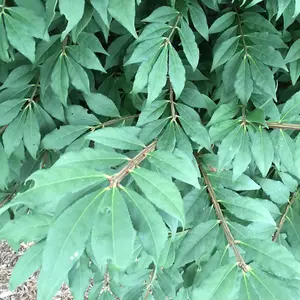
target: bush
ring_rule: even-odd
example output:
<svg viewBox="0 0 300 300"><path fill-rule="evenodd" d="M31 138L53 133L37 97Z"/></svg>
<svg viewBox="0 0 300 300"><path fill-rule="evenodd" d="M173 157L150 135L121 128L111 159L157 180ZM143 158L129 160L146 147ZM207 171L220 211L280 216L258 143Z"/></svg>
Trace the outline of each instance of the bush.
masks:
<svg viewBox="0 0 300 300"><path fill-rule="evenodd" d="M141 299L212 300L300 300L300 211L298 186L300 178L300 82L299 1L295 0L174 0L33 0L4 0L0 17L0 165L0 239L6 239L16 251L21 242L34 242L33 246L21 257L13 271L10 282L12 291L39 268L38 300L51 300L64 282L68 284L76 300L82 299L92 277L94 282L88 299L112 299L135 300Z"/></svg>

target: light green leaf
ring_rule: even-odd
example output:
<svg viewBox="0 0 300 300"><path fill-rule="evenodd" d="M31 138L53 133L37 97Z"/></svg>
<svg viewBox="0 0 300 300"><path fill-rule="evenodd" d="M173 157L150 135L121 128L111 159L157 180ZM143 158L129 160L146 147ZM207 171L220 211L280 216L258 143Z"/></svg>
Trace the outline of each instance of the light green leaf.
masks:
<svg viewBox="0 0 300 300"><path fill-rule="evenodd" d="M234 84L237 79L237 73L241 65L243 60L242 57L243 51L239 51L228 60L224 67L222 74L222 82L223 80L225 90L231 91L231 88L234 87Z"/></svg>
<svg viewBox="0 0 300 300"><path fill-rule="evenodd" d="M209 122L208 125L209 126L232 118L236 115L240 108L239 107L236 102L229 102L231 103L222 104L216 109Z"/></svg>
<svg viewBox="0 0 300 300"><path fill-rule="evenodd" d="M156 206L172 216L178 219L184 227L185 219L184 213L183 202L181 196L177 188L173 182L168 180L158 173L144 169L145 168L139 168L131 172L131 175L143 192L148 199L150 201Z"/></svg>
<svg viewBox="0 0 300 300"><path fill-rule="evenodd" d="M235 299L237 291L235 287L237 279L238 269L236 264L230 264L223 266L216 270L211 273L210 276L203 280L200 285L193 288L192 293L192 299L211 300L219 300L217 299L230 300Z"/></svg>
<svg viewBox="0 0 300 300"><path fill-rule="evenodd" d="M103 47L101 43L94 34L89 33L85 32L81 32L79 36L78 35L77 43L80 45L84 45L89 49L96 53L108 54L106 50ZM94 0L101 4L104 2L100 2L96 0Z"/></svg>
<svg viewBox="0 0 300 300"><path fill-rule="evenodd" d="M195 40L195 37L193 32L187 23L183 20L181 22L181 26L179 32L179 34L181 41L184 53L188 61L192 67L194 71L195 71L198 65L199 59L199 49L197 44Z"/></svg>
<svg viewBox="0 0 300 300"><path fill-rule="evenodd" d="M126 194L127 203L129 211L133 224L133 226L137 232L139 236L144 249L149 255L153 256L156 261L158 260L166 242L168 237L168 231L161 217L152 205L144 198L137 193L130 189L124 189L124 194Z"/></svg>
<svg viewBox="0 0 300 300"><path fill-rule="evenodd" d="M269 196L270 196L271 200L278 204L284 204L288 202L289 200L289 194L290 196L289 190L286 185L285 186L282 182L270 179L261 179L259 182L264 192Z"/></svg>
<svg viewBox="0 0 300 300"><path fill-rule="evenodd" d="M63 122L65 122L65 117L62 103L61 103L59 98L58 95L56 95L50 87L45 91L45 92L41 94L40 99L41 97L41 102L43 106L43 107L50 115L59 120Z"/></svg>
<svg viewBox="0 0 300 300"><path fill-rule="evenodd" d="M83 0L60 0L59 3L59 8L62 15L66 15L65 16L68 21L68 24L66 28L63 32L60 40L64 40L68 34L78 23L82 17L84 12L84 7L85 1Z"/></svg>
<svg viewBox="0 0 300 300"><path fill-rule="evenodd" d="M217 220L211 220L204 223L200 223L192 228L184 237L176 251L175 266L179 267L191 262L195 260L203 259L203 257L209 258L214 247L215 246L216 236L218 232L219 224Z"/></svg>
<svg viewBox="0 0 300 300"><path fill-rule="evenodd" d="M61 102L65 107L67 105L67 101L69 84L69 78L66 66L65 57L64 55L60 55L55 65L51 75L51 87L55 93L56 94L58 95Z"/></svg>
<svg viewBox="0 0 300 300"><path fill-rule="evenodd" d="M142 126L148 123L158 119L163 113L168 103L164 100L157 100L147 105L148 101L139 116L138 123L137 121L137 126Z"/></svg>
<svg viewBox="0 0 300 300"><path fill-rule="evenodd" d="M205 94L201 94L198 90L193 88L185 87L182 92L180 96L180 99L186 104L193 107L200 108L204 108L210 111L216 106L214 102L207 96Z"/></svg>
<svg viewBox="0 0 300 300"><path fill-rule="evenodd" d="M245 242L241 242L240 247L246 251L247 255L253 260L259 264L265 271L270 272L277 276L284 278L291 278L299 277L300 273L300 264L294 257L288 249L282 245L266 240L261 240L253 239Z"/></svg>
<svg viewBox="0 0 300 300"><path fill-rule="evenodd" d="M140 42L151 39L161 37L166 31L170 29L170 26L166 24L160 23L153 23L145 26L142 32L138 38L139 43Z"/></svg>
<svg viewBox="0 0 300 300"><path fill-rule="evenodd" d="M185 69L179 56L177 52L170 43L169 46L169 73L170 81L175 92L176 99L178 99L180 96L185 84L186 79L185 76Z"/></svg>
<svg viewBox="0 0 300 300"><path fill-rule="evenodd" d="M140 65L137 72L135 76L135 79L133 84L132 93L134 95L141 92L146 88L148 81L149 74L152 68L155 61L153 56L153 58L145 61Z"/></svg>
<svg viewBox="0 0 300 300"><path fill-rule="evenodd" d="M243 105L246 105L251 96L251 95L253 91L253 82L251 77L250 68L248 61L248 60L245 56L236 74L236 79L234 85L235 91L237 95L241 101Z"/></svg>
<svg viewBox="0 0 300 300"><path fill-rule="evenodd" d="M300 92L296 92L288 101L286 101L283 107L281 112L281 116L280 120L283 121L292 120L300 114Z"/></svg>
<svg viewBox="0 0 300 300"><path fill-rule="evenodd" d="M176 138L175 134L174 123L173 122L169 122L168 127L167 125L163 133L160 137L157 144L157 149L164 151L167 151L171 152L174 150L176 143Z"/></svg>
<svg viewBox="0 0 300 300"><path fill-rule="evenodd" d="M89 134L86 138L109 147L112 147L120 149L133 150L138 150L142 149L145 145L136 137L139 132L138 128L125 126L118 128L111 128L109 127L98 130Z"/></svg>
<svg viewBox="0 0 300 300"><path fill-rule="evenodd" d="M4 20L8 39L11 45L15 48L26 57L33 63L34 63L35 57L35 42L32 36L28 34L28 30L27 29L22 22L13 18L7 14L4 15Z"/></svg>
<svg viewBox="0 0 300 300"><path fill-rule="evenodd" d="M70 144L76 139L88 130L88 126L84 125L65 125L63 126L62 126L58 129L56 129L48 134L43 138L42 143L44 149L58 150L62 149Z"/></svg>
<svg viewBox="0 0 300 300"><path fill-rule="evenodd" d="M135 232L133 228L126 204L120 192L117 188L111 188L105 192L99 212L95 220L91 235L91 244L93 253L95 257L96 261L99 266L105 264L107 259L111 258L114 265L120 268L127 268L132 256L135 236Z"/></svg>
<svg viewBox="0 0 300 300"><path fill-rule="evenodd" d="M189 6L189 10L193 24L196 29L199 33L200 35L204 37L204 39L208 41L209 37L208 38L209 29L208 31L207 19L205 14L203 10L200 5L199 6L197 2L193 3Z"/></svg>
<svg viewBox="0 0 300 300"><path fill-rule="evenodd" d="M6 30L5 31L4 23L2 17L0 19L0 37L1 35L0 44L0 60L4 61L5 62L9 62L10 60L10 58L8 52L9 47Z"/></svg>
<svg viewBox="0 0 300 300"><path fill-rule="evenodd" d="M48 29L55 15L56 5L57 7L58 0L48 0L45 5L46 10L45 17L45 26L44 31L46 38L48 34Z"/></svg>
<svg viewBox="0 0 300 300"><path fill-rule="evenodd" d="M295 85L300 75L300 60L298 60L290 62L289 67L290 65L290 74L293 86L294 85Z"/></svg>
<svg viewBox="0 0 300 300"><path fill-rule="evenodd" d="M9 164L8 157L6 154L1 142L0 143L0 163L1 167L0 180L0 189L5 189L7 185L7 181L9 177L10 170L9 169Z"/></svg>
<svg viewBox="0 0 300 300"><path fill-rule="evenodd" d="M84 95L84 97L86 101L89 108L95 113L103 116L118 117L120 116L119 112L116 106L113 101L104 95L100 93L89 93Z"/></svg>
<svg viewBox="0 0 300 300"><path fill-rule="evenodd" d="M293 170L295 166L294 160L295 162L295 151L296 145L293 139L286 133L282 130L281 129L278 135L277 146L278 144L278 152L281 162L287 169L290 173L293 173Z"/></svg>
<svg viewBox="0 0 300 300"><path fill-rule="evenodd" d="M173 8L168 6L160 6L151 13L147 18L143 19L143 22L160 22L165 23L172 20L173 19L179 14L179 12Z"/></svg>
<svg viewBox="0 0 300 300"><path fill-rule="evenodd" d="M66 56L66 64L70 81L74 87L83 92L84 93L89 94L90 92L90 85L88 76L82 67L76 62L73 59Z"/></svg>
<svg viewBox="0 0 300 300"><path fill-rule="evenodd" d="M228 28L234 22L236 14L236 13L231 11L226 13L214 21L214 22L209 29L209 33L211 34L221 32Z"/></svg>
<svg viewBox="0 0 300 300"><path fill-rule="evenodd" d="M108 8L109 12L113 18L114 18L122 25L136 38L137 38L137 34L135 28L135 14L136 10L135 5L135 0L110 0Z"/></svg>
<svg viewBox="0 0 300 300"><path fill-rule="evenodd" d="M92 229L93 223L99 204L99 199L102 193L98 191L87 195L66 209L55 221L49 230L43 254L42 266L38 281L38 299L51 300L59 289L68 273L75 263L81 256L83 252L89 236L88 232Z"/></svg>
<svg viewBox="0 0 300 300"><path fill-rule="evenodd" d="M296 40L290 48L285 59L285 63L288 63L299 59L300 57L299 50L300 52L300 40Z"/></svg>
<svg viewBox="0 0 300 300"><path fill-rule="evenodd" d="M145 143L149 143L159 135L166 125L168 121L168 119L166 118L164 119L160 119L147 124L147 125L143 127L140 133L139 138Z"/></svg>
<svg viewBox="0 0 300 300"><path fill-rule="evenodd" d="M11 155L17 148L20 144L22 140L24 127L25 123L25 114L23 110L10 124L9 124L4 133L2 137L5 151L8 157L12 156Z"/></svg>
<svg viewBox="0 0 300 300"><path fill-rule="evenodd" d="M84 67L89 69L96 70L106 73L105 69L103 67L97 57L93 52L93 51L85 46L71 45L73 46L68 46L66 49L67 53L78 63L82 65Z"/></svg>
<svg viewBox="0 0 300 300"><path fill-rule="evenodd" d="M28 249L27 249L25 253L19 258L17 263L13 269L9 282L9 286L10 290L14 290L20 285L26 281L30 276L40 268L42 261L42 256L45 245L45 241L37 243Z"/></svg>
<svg viewBox="0 0 300 300"><path fill-rule="evenodd" d="M153 165L162 170L162 171L175 178L192 185L196 188L200 188L198 180L198 175L194 166L192 162L187 157L185 160L184 156L180 156L181 152L177 150L173 153L159 150L149 154L149 160Z"/></svg>
<svg viewBox="0 0 300 300"><path fill-rule="evenodd" d="M235 129L228 134L222 141L218 151L218 170L220 173L223 169L225 167L231 162L237 153L238 153L242 143L243 135L243 126L239 125L235 128Z"/></svg>
<svg viewBox="0 0 300 300"><path fill-rule="evenodd" d="M279 48L288 48L286 44L283 41L280 36L269 32L252 32L246 35L251 41L257 45L271 46L272 47L276 49Z"/></svg>
<svg viewBox="0 0 300 300"><path fill-rule="evenodd" d="M87 109L82 106L78 105L69 105L66 109L65 111L66 119L70 125L91 125L89 126L98 125L99 121L93 114L89 114Z"/></svg>
<svg viewBox="0 0 300 300"><path fill-rule="evenodd" d="M241 145L239 151L237 152L233 161L233 175L232 180L235 181L239 178L249 165L252 159L251 155L249 137L247 132L243 131Z"/></svg>
<svg viewBox="0 0 300 300"><path fill-rule="evenodd" d="M15 118L18 114L24 104L26 100L20 99L11 99L13 100L9 100L0 104L0 126L8 124L13 120L15 119Z"/></svg>
<svg viewBox="0 0 300 300"><path fill-rule="evenodd" d="M238 45L239 43L239 37L231 37L218 46L214 53L211 71L222 65L228 61L235 53Z"/></svg>
<svg viewBox="0 0 300 300"><path fill-rule="evenodd" d="M101 17L101 18L106 26L109 27L108 14L108 6L109 0L97 1L99 0L91 0L91 3L95 9L99 14Z"/></svg>
<svg viewBox="0 0 300 300"><path fill-rule="evenodd" d="M27 112L24 128L23 137L24 144L31 156L35 159L36 158L37 150L38 152L41 136L40 131L37 119L30 105Z"/></svg>
<svg viewBox="0 0 300 300"><path fill-rule="evenodd" d="M255 134L251 142L251 150L252 154L257 166L261 173L264 178L267 174L270 168L273 161L274 155L274 150L271 139L270 138L267 132L263 129L259 129Z"/></svg>

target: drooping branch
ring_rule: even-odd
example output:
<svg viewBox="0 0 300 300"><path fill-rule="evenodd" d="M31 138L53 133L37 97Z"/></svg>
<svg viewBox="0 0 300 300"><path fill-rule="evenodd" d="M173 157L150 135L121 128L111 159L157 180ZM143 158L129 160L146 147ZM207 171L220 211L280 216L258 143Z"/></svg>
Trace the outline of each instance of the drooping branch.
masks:
<svg viewBox="0 0 300 300"><path fill-rule="evenodd" d="M292 130L296 130L300 131L300 124L281 123L277 122L267 122L267 124L269 128L278 129L283 129L288 130L288 129Z"/></svg>
<svg viewBox="0 0 300 300"><path fill-rule="evenodd" d="M216 214L220 222L227 240L229 245L232 249L235 255L238 265L244 272L248 272L249 271L249 267L244 260L239 250L236 245L236 242L234 238L226 221L221 208L217 199L215 192L207 174L202 165L198 159L198 164L206 185L207 189L208 192L216 212Z"/></svg>
<svg viewBox="0 0 300 300"><path fill-rule="evenodd" d="M290 200L286 206L284 213L282 214L278 224L275 232L272 237L272 241L275 242L277 241L283 226L287 217L289 211L296 199L298 195L299 191L298 189L296 192L294 192Z"/></svg>
<svg viewBox="0 0 300 300"><path fill-rule="evenodd" d="M108 177L110 183L109 188L116 187L117 187L127 174L135 168L146 158L147 154L155 150L157 142L156 140L146 147L132 159L131 159L127 165L116 174L112 176Z"/></svg>

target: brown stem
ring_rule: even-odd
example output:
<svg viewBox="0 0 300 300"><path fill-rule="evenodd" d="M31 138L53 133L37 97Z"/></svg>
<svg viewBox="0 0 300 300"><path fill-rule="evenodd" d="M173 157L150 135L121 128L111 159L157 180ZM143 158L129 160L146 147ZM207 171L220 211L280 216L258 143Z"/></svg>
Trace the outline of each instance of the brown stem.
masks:
<svg viewBox="0 0 300 300"><path fill-rule="evenodd" d="M146 293L144 299L145 300L147 300L151 291L151 289L153 282L155 278L156 271L156 267L155 265L151 273L149 282L147 286Z"/></svg>
<svg viewBox="0 0 300 300"><path fill-rule="evenodd" d="M249 271L249 267L244 260L238 249L236 245L236 242L234 238L226 221L218 201L212 185L209 179L207 174L199 160L198 161L199 168L203 176L207 189L216 212L216 214L220 222L227 240L235 255L238 265L244 272L248 272Z"/></svg>
<svg viewBox="0 0 300 300"><path fill-rule="evenodd" d="M67 35L62 42L62 54L65 55L65 49L67 45L68 41L68 35Z"/></svg>
<svg viewBox="0 0 300 300"><path fill-rule="evenodd" d="M296 130L300 131L300 124L291 124L287 123L271 122L267 122L267 124L269 128L278 129L285 129Z"/></svg>
<svg viewBox="0 0 300 300"><path fill-rule="evenodd" d="M1 134L5 131L8 126L9 125L6 125L0 128L0 134Z"/></svg>
<svg viewBox="0 0 300 300"><path fill-rule="evenodd" d="M275 242L276 242L279 236L286 219L288 213L290 209L295 201L298 194L299 190L295 192L294 193L291 199L288 203L283 214L282 215L277 226L277 230L275 232L272 237L272 241Z"/></svg>
<svg viewBox="0 0 300 300"><path fill-rule="evenodd" d="M155 150L156 145L158 141L155 141L146 147L138 154L132 159L130 161L127 165L116 174L108 178L110 183L109 188L117 187L127 174L135 168L146 158L147 154Z"/></svg>
<svg viewBox="0 0 300 300"><path fill-rule="evenodd" d="M244 33L242 29L241 21L238 10L236 9L237 18L238 24L239 29L242 40L243 45L245 53L245 55L248 55L246 42L245 41L245 37Z"/></svg>
<svg viewBox="0 0 300 300"><path fill-rule="evenodd" d="M1 202L0 203L0 208L2 207L13 198L17 189L17 184L13 189L13 191Z"/></svg>
<svg viewBox="0 0 300 300"><path fill-rule="evenodd" d="M176 29L178 24L181 19L181 15L179 14L177 17L176 21L173 27L172 28L172 29L168 37L167 38L167 42L170 42L170 40L172 37Z"/></svg>
<svg viewBox="0 0 300 300"><path fill-rule="evenodd" d="M177 118L175 107L174 100L174 91L171 83L169 79L169 92L171 109L172 121L175 122L176 122L176 118Z"/></svg>

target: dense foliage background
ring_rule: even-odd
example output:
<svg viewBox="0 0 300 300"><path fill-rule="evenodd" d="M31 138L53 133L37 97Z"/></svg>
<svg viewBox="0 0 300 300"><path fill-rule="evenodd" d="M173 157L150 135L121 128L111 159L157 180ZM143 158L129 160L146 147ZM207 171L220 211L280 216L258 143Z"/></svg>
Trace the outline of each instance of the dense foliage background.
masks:
<svg viewBox="0 0 300 300"><path fill-rule="evenodd" d="M0 11L0 239L6 239L16 251L21 242L36 242L18 262L11 276L10 289L14 289L39 268L38 300L50 300L64 282L68 284L76 300L81 300L93 277L93 285L88 299L159 300L209 300L300 300L300 208L298 187L300 178L300 56L300 0L89 0L3 0Z"/></svg>

